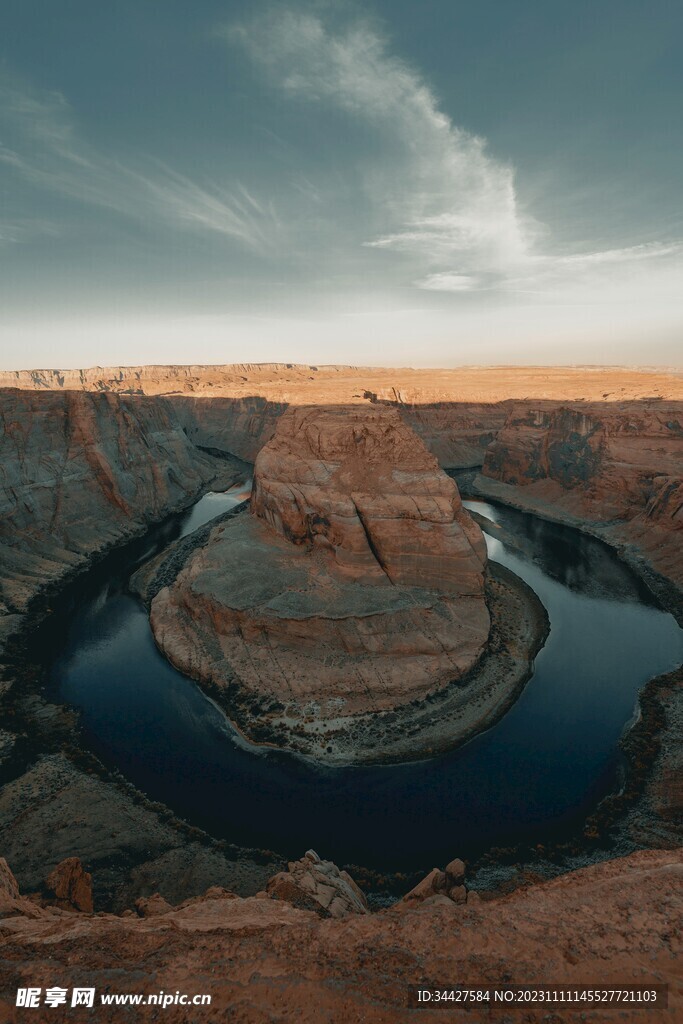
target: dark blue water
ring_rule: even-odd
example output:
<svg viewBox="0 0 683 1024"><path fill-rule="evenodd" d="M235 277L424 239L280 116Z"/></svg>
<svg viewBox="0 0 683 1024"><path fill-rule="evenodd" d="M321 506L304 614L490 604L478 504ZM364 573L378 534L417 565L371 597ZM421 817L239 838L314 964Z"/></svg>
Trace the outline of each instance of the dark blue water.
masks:
<svg viewBox="0 0 683 1024"><path fill-rule="evenodd" d="M489 519L489 556L511 568L537 592L548 611L552 629L521 698L496 726L453 753L423 762L383 767L326 769L289 755L253 750L238 740L223 714L191 682L173 669L155 649L144 607L124 589L134 561L198 526L240 499L237 491L227 495L205 497L189 515L172 520L146 540L111 558L89 576L37 638L48 658L48 687L53 698L81 708L86 743L107 763L116 766L145 793L216 836L297 856L310 847L339 863L354 863L385 870L416 870L444 863L455 854L473 858L492 846L551 842L565 836L606 793L618 786L620 734L635 712L637 692L650 677L675 668L683 656L682 634L672 617L659 609L634 575L604 545L581 534L514 511L477 502L467 503Z"/></svg>

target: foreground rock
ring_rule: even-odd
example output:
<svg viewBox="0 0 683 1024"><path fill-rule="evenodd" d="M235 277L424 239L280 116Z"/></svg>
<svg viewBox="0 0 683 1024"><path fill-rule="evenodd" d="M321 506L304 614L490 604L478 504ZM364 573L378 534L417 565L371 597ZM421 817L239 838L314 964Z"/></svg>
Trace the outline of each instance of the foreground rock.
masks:
<svg viewBox="0 0 683 1024"><path fill-rule="evenodd" d="M481 531L462 507L457 488L393 409L357 413L356 409L290 411L283 416L275 436L257 458L252 513L217 526L207 544L190 557L174 584L161 590L151 604L151 623L158 645L177 667L221 693L227 707L236 700L258 708L257 716L284 730L295 748L324 756L335 732L346 728L359 716L391 711L436 693L464 676L480 658L489 634L490 619L484 595L485 544Z"/></svg>
<svg viewBox="0 0 683 1024"><path fill-rule="evenodd" d="M442 870L435 868L410 891L403 898L403 905L411 905L436 900L449 900L457 904L476 901L480 898L475 892L469 892L465 884L465 863L459 859L454 859Z"/></svg>
<svg viewBox="0 0 683 1024"><path fill-rule="evenodd" d="M92 874L94 908L119 911L134 904L135 899L159 893L172 904L202 893L214 883L241 894L255 893L283 864L274 856L228 847L175 820L166 808L148 803L132 786L106 779L72 763L63 753L44 756L23 774L5 784L0 793L0 849L14 869L23 892L43 892L47 876L63 861L73 861L77 854L88 873Z"/></svg>
<svg viewBox="0 0 683 1024"><path fill-rule="evenodd" d="M269 1021L394 1024L416 1020L416 988L512 986L542 984L622 988L626 985L669 984L669 1010L655 1011L631 1003L615 1008L537 1004L490 1012L491 1020L520 1019L529 1024L573 1024L580 1021L678 1021L683 1011L681 992L681 936L683 932L683 857L680 851L646 852L594 866L492 901L461 904L448 899L431 900L377 913L322 920L316 910L306 911L274 898L237 899L220 889L151 917L98 915L78 917L56 910L44 910L4 890L0 871L0 897L14 904L14 913L0 921L4 955L0 964L0 1017L19 1020L14 1004L19 986L92 986L96 988L96 1020L118 1024L124 1018L121 1007L99 1004L105 992L209 994L212 1004L196 1007L143 1005L135 1008L135 1021L164 1019L171 1022L239 1020L247 1024ZM471 1008L451 1002L424 1012L435 1022L476 1021ZM54 1021L72 1021L74 1012L69 1006L46 1010Z"/></svg>
<svg viewBox="0 0 683 1024"><path fill-rule="evenodd" d="M300 861L289 863L287 871L279 873L269 881L265 891L270 898L283 900L300 909L313 910L322 916L340 919L350 915L368 913L367 899L347 872L338 868L334 863L322 860L315 851L309 850Z"/></svg>

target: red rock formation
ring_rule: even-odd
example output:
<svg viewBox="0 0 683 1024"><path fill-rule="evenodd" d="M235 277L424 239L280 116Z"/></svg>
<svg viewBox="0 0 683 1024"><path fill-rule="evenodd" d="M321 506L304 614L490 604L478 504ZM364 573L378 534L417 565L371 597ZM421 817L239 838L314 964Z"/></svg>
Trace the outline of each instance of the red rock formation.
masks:
<svg viewBox="0 0 683 1024"><path fill-rule="evenodd" d="M300 909L313 910L321 916L341 919L356 914L368 914L368 905L365 896L348 873L329 861L322 860L315 851L309 850L301 860L289 863L287 871L279 873L269 880L264 894L273 899L282 900Z"/></svg>
<svg viewBox="0 0 683 1024"><path fill-rule="evenodd" d="M291 409L280 420L274 437L259 453L255 471L251 510L281 535L296 544L308 544L329 554L339 572L361 582L425 587L447 594L480 595L483 591L482 570L487 557L482 532L463 508L455 483L443 473L418 437L406 427L396 410L389 408L358 409L350 407L329 409Z"/></svg>
<svg viewBox="0 0 683 1024"><path fill-rule="evenodd" d="M162 396L173 407L195 444L220 448L252 462L273 433L278 418L288 405L336 405L386 403L396 406L444 467L463 467L481 464L486 447L504 423L510 401L571 403L579 401L617 403L655 398L683 401L683 380L677 374L613 367L463 367L449 370L277 364L240 364L212 366L151 366L0 372L0 386L36 390L79 390Z"/></svg>
<svg viewBox="0 0 683 1024"><path fill-rule="evenodd" d="M610 524L606 538L620 543L636 542L661 574L683 584L683 556L680 535L683 530L683 420L680 403L648 400L637 403L591 403L558 408L555 404L516 405L494 441L488 446L481 479L486 488L486 477L510 486L508 491L500 491L500 497L545 514L583 524Z"/></svg>
<svg viewBox="0 0 683 1024"><path fill-rule="evenodd" d="M78 857L70 857L59 863L46 879L43 890L42 900L43 906L51 906L88 913L93 913L92 879L90 874L84 870Z"/></svg>
<svg viewBox="0 0 683 1024"><path fill-rule="evenodd" d="M232 1019L251 1024L272 1020L340 1024L407 1024L422 1016L415 1003L416 988L435 989L552 984L570 987L623 988L627 985L669 984L669 1010L653 1010L634 1003L607 1005L527 1003L523 1008L499 1007L481 1014L471 1006L450 1002L423 1011L425 1018L438 1024L486 1019L565 1024L618 1020L627 1024L679 1021L683 1015L682 980L683 891L681 850L644 852L595 865L490 901L458 903L444 897L403 904L378 913L322 920L317 912L298 909L281 900L266 898L236 899L214 890L156 917L98 915L78 919L57 910L44 910L3 890L1 878L3 957L0 966L0 1019L21 1020L15 1005L18 986L96 986L96 1020L120 1024L123 1008L99 1004L104 992L209 994L212 1004L200 1007L143 1005L135 1008L135 1021L168 1020L171 1024ZM66 1007L45 1010L44 1020L69 1021L78 1012Z"/></svg>
<svg viewBox="0 0 683 1024"><path fill-rule="evenodd" d="M327 729L346 727L354 716L390 710L422 698L459 678L477 661L486 642L490 621L482 590L486 553L482 533L462 507L456 486L392 408L364 410L289 410L280 420L276 435L257 457L252 514L215 528L207 545L192 556L172 587L161 590L151 605L151 623L159 646L180 669L225 691L231 684L259 699L263 708L274 701L283 706L270 721L291 734L295 718L319 755L328 752Z"/></svg>
<svg viewBox="0 0 683 1024"><path fill-rule="evenodd" d="M620 433L619 447L626 456L615 484L626 526L608 539L631 545L636 556L644 555L664 576L683 581L683 562L670 529L680 505L672 496L682 472L678 435L655 429L652 468L664 465L641 485L640 454L628 451L631 438L637 447L639 429L649 432L649 411L672 411L671 423L683 422L683 378L680 374L609 367L470 367L448 370L429 370L304 366L292 364L242 364L230 366L153 366L0 372L0 385L31 390L70 390L158 396L166 414L178 422L194 444L229 452L251 461L273 434L278 419L287 406L355 404L362 409L379 403L393 405L445 467L479 466L514 408L499 447L492 450L487 461L494 476L539 468L520 451L521 465L515 450L533 440L522 423L525 413L547 415L557 412L551 445L559 460L547 478L553 485L545 496L537 484L540 511L549 504L560 517L568 493L563 481L574 481L574 471L585 472L580 448L570 453L575 425L591 406L604 416L610 438ZM615 510L609 486L586 510L576 507L576 487L570 484L570 504L579 519L586 511L595 522L609 523ZM513 437L512 418L520 420L518 438ZM636 503L626 509L626 495ZM588 446L594 448L600 429Z"/></svg>
<svg viewBox="0 0 683 1024"><path fill-rule="evenodd" d="M234 468L201 452L188 440L171 411L155 400L106 393L60 392L38 393L0 390L0 417L3 428L0 440L0 613L9 629L8 614L22 613L44 585L85 564L89 556L142 531L146 525L187 504L210 480L234 480Z"/></svg>

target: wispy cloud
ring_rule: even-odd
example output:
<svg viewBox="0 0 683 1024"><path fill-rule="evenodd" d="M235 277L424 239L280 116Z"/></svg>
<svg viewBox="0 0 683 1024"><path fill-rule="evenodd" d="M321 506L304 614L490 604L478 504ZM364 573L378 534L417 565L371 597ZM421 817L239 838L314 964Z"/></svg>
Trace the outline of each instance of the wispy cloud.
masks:
<svg viewBox="0 0 683 1024"><path fill-rule="evenodd" d="M418 288L427 307L451 309L447 296L468 309L474 301L561 303L631 301L641 295L666 298L676 293L683 268L683 246L677 241L585 246L584 252L569 252L520 205L513 168L493 152L485 140L457 126L420 72L395 55L378 23L332 0L321 0L302 8L282 3L220 33L247 53L277 100L267 110L261 81L256 90L249 130L260 138L251 155L255 174L247 179L242 160L240 176L200 150L187 172L140 153L107 152L91 143L69 102L60 93L36 90L0 70L0 170L3 204L0 214L0 244L7 246L58 233L67 225L74 203L98 212L97 229L108 230L107 213L141 228L160 247L166 243L165 229L224 240L226 278L245 251L269 257L258 283L280 287L279 295L305 292L305 304L366 305L364 298L394 303L396 288ZM308 139L295 111L312 113ZM34 202L34 190L69 202ZM271 113L274 129L263 123Z"/></svg>
<svg viewBox="0 0 683 1024"><path fill-rule="evenodd" d="M522 274L510 277L505 283L506 290L517 294L570 302L605 302L615 300L626 303L677 294L683 277L683 242L649 242L624 247L561 255L536 254Z"/></svg>
<svg viewBox="0 0 683 1024"><path fill-rule="evenodd" d="M229 237L257 251L266 251L274 235L281 230L281 224L271 203L261 201L236 180L228 186L211 181L194 181L164 165L143 157L125 163L108 157L90 145L79 133L69 103L58 93L32 91L5 73L0 75L0 126L12 142L0 146L0 166L6 181L11 180L62 196L77 203L98 207L130 219L185 230L215 233ZM7 232L11 240L18 241L33 234L27 222L21 231Z"/></svg>
<svg viewBox="0 0 683 1024"><path fill-rule="evenodd" d="M503 274L526 261L533 236L533 224L519 212L512 169L489 153L485 141L455 126L441 110L432 91L415 70L389 52L387 42L375 26L365 19L330 28L316 14L278 8L228 32L231 39L240 43L276 85L291 96L332 105L369 127L378 141L377 155L365 165L364 186L377 206L383 209L392 230L364 241L367 246L412 255L427 268L442 266L446 260L458 267L450 273L460 290L465 276L474 288L478 272ZM423 287L434 287L430 276Z"/></svg>
<svg viewBox="0 0 683 1024"><path fill-rule="evenodd" d="M369 18L346 15L344 6L326 3L323 15L298 7L268 9L247 22L224 30L231 41L242 46L269 81L294 100L327 105L345 114L355 125L362 125L373 134L372 154L363 163L363 186L386 229L362 240L363 247L401 255L406 261L406 279L422 290L457 293L475 292L532 293L564 301L574 288L585 298L592 285L594 299L600 301L600 288L632 284L640 272L650 287L653 274L668 280L671 265L680 266L683 249L678 243L655 242L569 254L563 253L541 225L519 205L513 168L490 152L485 140L458 127L443 110L428 83L414 68L392 54L383 32Z"/></svg>

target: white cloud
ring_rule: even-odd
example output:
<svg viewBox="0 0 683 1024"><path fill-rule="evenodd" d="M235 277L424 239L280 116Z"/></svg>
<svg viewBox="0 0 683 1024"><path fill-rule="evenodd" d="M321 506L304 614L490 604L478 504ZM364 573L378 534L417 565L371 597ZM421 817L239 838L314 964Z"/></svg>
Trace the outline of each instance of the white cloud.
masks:
<svg viewBox="0 0 683 1024"><path fill-rule="evenodd" d="M342 6L326 4L326 18L295 8L275 7L227 33L239 42L273 83L291 97L336 108L348 115L352 123L370 128L375 143L363 166L363 187L387 229L361 242L367 248L400 255L406 260L405 279L424 291L498 293L523 300L532 294L541 302L600 302L636 294L641 286L647 293L666 294L681 263L683 249L679 243L656 242L563 255L538 223L520 208L515 189L513 168L490 153L484 140L458 127L441 108L433 92L417 71L391 53L381 31L368 19L345 20Z"/></svg>
<svg viewBox="0 0 683 1024"><path fill-rule="evenodd" d="M373 248L401 252L416 257L426 269L457 257L464 274L473 271L504 273L525 263L534 233L532 223L522 216L518 207L511 168L488 153L485 141L455 126L440 109L432 91L415 70L389 52L384 38L370 22L362 19L338 28L329 28L314 14L278 8L230 32L277 85L292 96L332 105L372 129L379 144L375 158L366 164L364 185L376 205L384 210L391 231L364 243Z"/></svg>
<svg viewBox="0 0 683 1024"><path fill-rule="evenodd" d="M418 287L428 290L438 291L465 292L475 290L477 286L477 279L469 275L458 274L443 272L430 275L416 283Z"/></svg>

